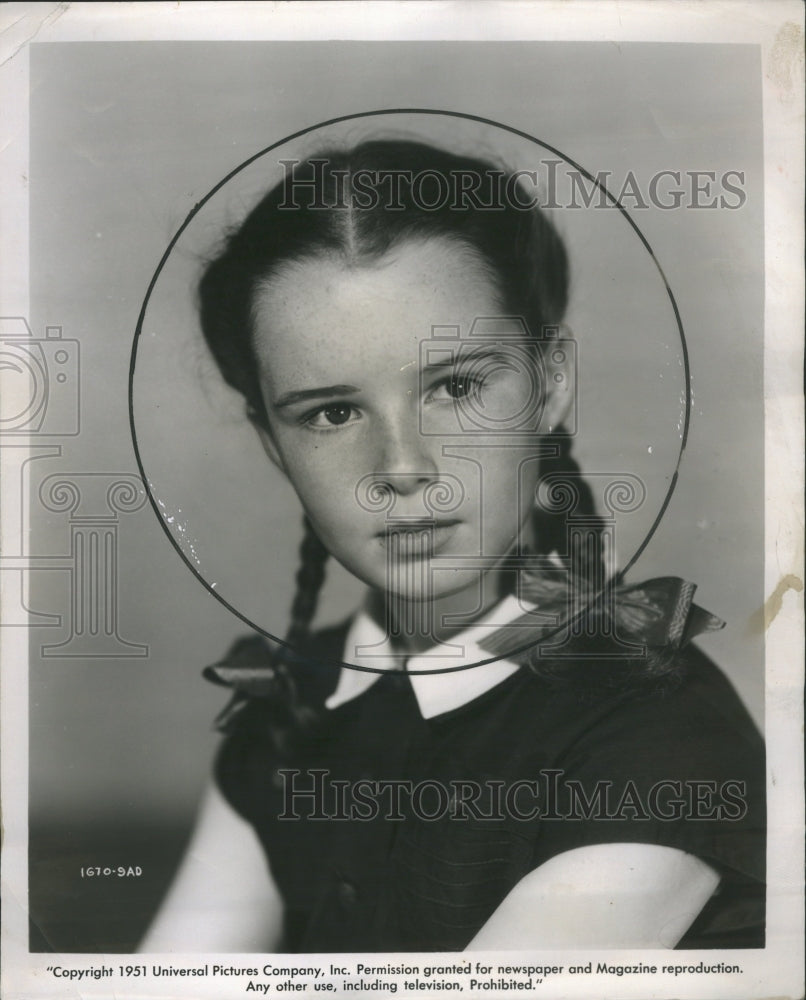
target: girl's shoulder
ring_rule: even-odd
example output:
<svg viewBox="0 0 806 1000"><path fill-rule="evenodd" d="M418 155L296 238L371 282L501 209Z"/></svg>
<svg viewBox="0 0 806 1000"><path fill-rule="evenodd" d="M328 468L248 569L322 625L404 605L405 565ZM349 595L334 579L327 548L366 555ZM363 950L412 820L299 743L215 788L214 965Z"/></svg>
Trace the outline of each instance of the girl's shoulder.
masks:
<svg viewBox="0 0 806 1000"><path fill-rule="evenodd" d="M691 643L679 648L637 648L634 655L621 655L603 643L601 650L593 644L581 649L570 646L563 657L547 656L539 646L539 655L526 658L527 672L534 676L533 697L552 705L552 711L561 715L585 717L589 710L601 715L618 714L653 717L691 712L717 715L741 729L756 733L755 725L727 673L699 648Z"/></svg>
<svg viewBox="0 0 806 1000"><path fill-rule="evenodd" d="M755 723L727 675L702 651L691 645L678 653L680 662L674 683L642 684L600 693L594 700L568 688L547 695L541 716L550 730L539 742L549 749L554 765L587 788L598 788L601 782L629 783L646 795L673 782L707 789L740 786L750 814L747 821L762 827L766 777L764 741ZM535 691L534 706L539 701Z"/></svg>
<svg viewBox="0 0 806 1000"><path fill-rule="evenodd" d="M531 692L532 704L542 706L541 713L550 715L553 728L565 745L608 746L611 754L619 746L631 757L651 750L653 754L685 755L686 746L728 757L739 749L752 756L763 752L763 740L753 719L728 676L714 661L693 644L675 652L673 668L655 677L640 660L569 665L565 673L560 671L550 678L540 677Z"/></svg>
<svg viewBox="0 0 806 1000"><path fill-rule="evenodd" d="M757 747L762 745L761 735L751 715L726 672L699 648L693 645L689 645L675 654L679 665L672 684L661 682L655 691L650 684L648 697L638 697L635 711L645 717L649 726L662 721L666 730L676 726L693 736L697 725L701 725L703 739L707 735L716 740L729 734L742 741Z"/></svg>

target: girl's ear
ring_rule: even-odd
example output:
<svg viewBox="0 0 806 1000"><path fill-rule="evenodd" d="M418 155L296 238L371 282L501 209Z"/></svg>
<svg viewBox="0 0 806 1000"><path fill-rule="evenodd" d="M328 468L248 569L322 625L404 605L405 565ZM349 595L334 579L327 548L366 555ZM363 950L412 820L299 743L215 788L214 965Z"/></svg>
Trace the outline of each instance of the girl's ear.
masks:
<svg viewBox="0 0 806 1000"><path fill-rule="evenodd" d="M566 423L567 418L575 403L577 370L576 369L576 351L563 348L559 350L547 349L543 355L548 386L545 405L540 428L546 433L550 433ZM563 339L573 341L573 335L568 328L563 327Z"/></svg>
<svg viewBox="0 0 806 1000"><path fill-rule="evenodd" d="M285 475L286 472L283 461L270 430L254 414L250 412L249 419L257 433L262 446L265 452L274 465Z"/></svg>

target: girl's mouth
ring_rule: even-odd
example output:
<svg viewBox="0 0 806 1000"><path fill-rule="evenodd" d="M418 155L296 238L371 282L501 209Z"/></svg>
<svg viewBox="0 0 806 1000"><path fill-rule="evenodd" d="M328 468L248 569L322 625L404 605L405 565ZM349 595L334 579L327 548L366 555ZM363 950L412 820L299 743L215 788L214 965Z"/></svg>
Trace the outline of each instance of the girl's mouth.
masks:
<svg viewBox="0 0 806 1000"><path fill-rule="evenodd" d="M449 543L460 523L460 519L446 518L437 520L431 519L391 522L376 534L381 546L386 549L398 560L429 558L437 553Z"/></svg>

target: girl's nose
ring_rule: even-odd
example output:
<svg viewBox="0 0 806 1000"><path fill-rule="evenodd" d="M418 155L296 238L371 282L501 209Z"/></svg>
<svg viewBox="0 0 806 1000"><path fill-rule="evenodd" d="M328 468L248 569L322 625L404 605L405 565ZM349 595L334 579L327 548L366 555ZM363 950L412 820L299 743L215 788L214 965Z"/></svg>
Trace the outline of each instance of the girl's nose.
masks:
<svg viewBox="0 0 806 1000"><path fill-rule="evenodd" d="M412 494L437 478L438 470L432 455L433 440L421 432L416 414L407 411L399 420L390 421L384 428L383 439L379 448L375 471L375 480L400 495Z"/></svg>

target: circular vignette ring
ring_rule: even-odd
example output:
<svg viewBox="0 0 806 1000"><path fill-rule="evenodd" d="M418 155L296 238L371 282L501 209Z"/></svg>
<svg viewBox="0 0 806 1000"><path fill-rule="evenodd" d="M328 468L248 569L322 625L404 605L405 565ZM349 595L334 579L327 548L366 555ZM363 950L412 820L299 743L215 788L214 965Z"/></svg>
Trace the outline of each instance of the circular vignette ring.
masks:
<svg viewBox="0 0 806 1000"><path fill-rule="evenodd" d="M668 507L677 484L680 467L687 443L691 416L691 385L689 355L679 308L665 274L651 246L633 218L600 180L561 151L524 131L481 116L460 112L418 108L396 108L354 113L325 120L293 133L253 154L225 176L193 207L169 243L149 283L138 318L129 362L128 395L129 423L136 463L149 501L167 538L188 569L209 593L235 616L256 632L281 645L291 648L282 638L274 635L252 621L212 588L184 553L164 522L145 471L138 443L134 414L134 378L138 350L147 308L154 288L177 242L196 215L225 184L261 157L291 141L326 127L349 121L396 115L440 116L475 122L493 127L526 140L559 157L589 180L623 216L649 255L662 281L674 314L681 345L684 375L685 398L684 417L680 443L673 473L657 514L643 540L627 563L614 579L605 584L604 590L621 580L640 557L653 537ZM451 673L469 669L499 660L501 656L491 656L473 663L452 667L408 671L411 675ZM335 658L322 658L322 662L363 672L383 674L385 669L351 664ZM510 653L509 657L516 657L536 645L533 641ZM553 632L536 641L544 642ZM555 631L565 627L565 621Z"/></svg>

